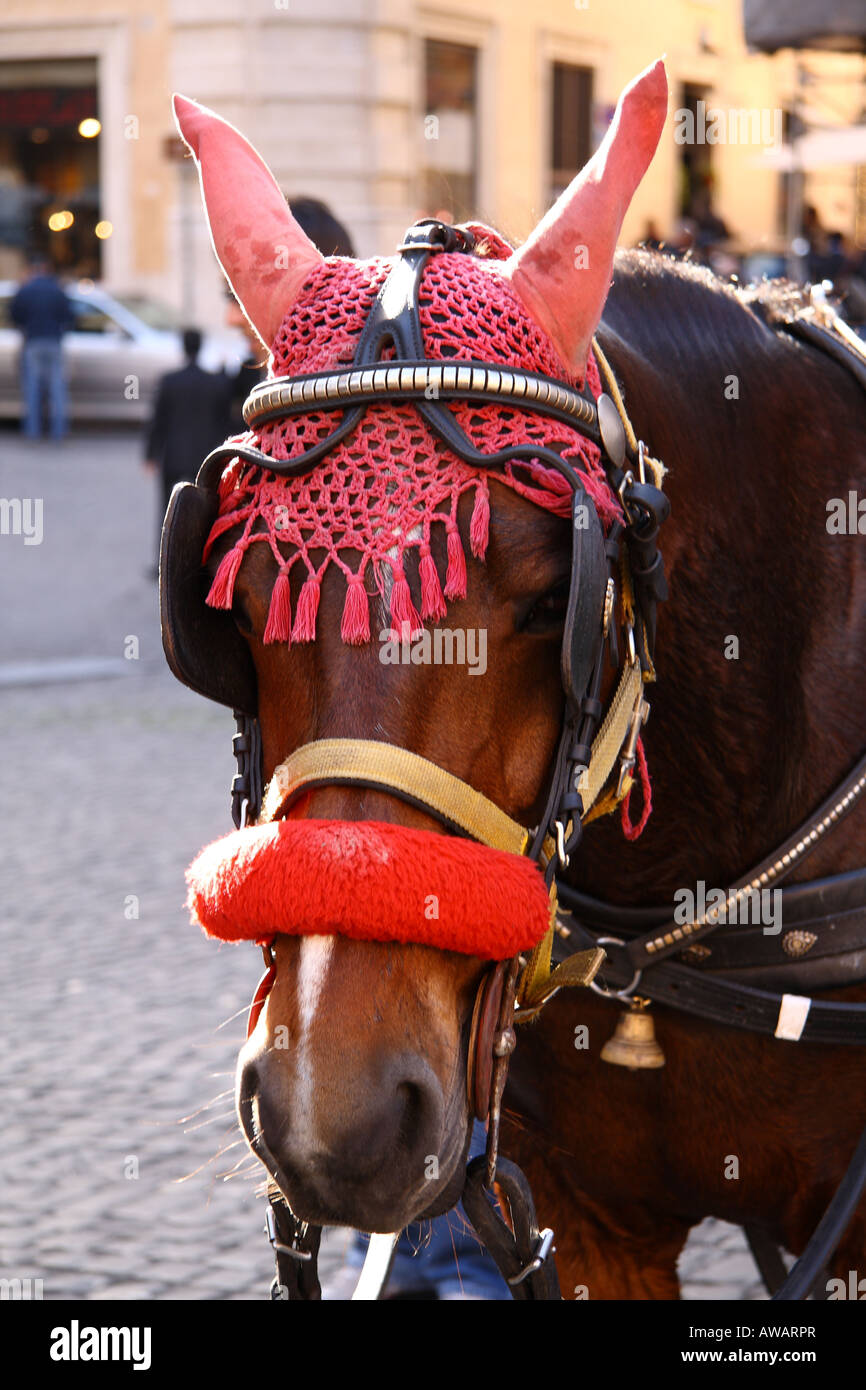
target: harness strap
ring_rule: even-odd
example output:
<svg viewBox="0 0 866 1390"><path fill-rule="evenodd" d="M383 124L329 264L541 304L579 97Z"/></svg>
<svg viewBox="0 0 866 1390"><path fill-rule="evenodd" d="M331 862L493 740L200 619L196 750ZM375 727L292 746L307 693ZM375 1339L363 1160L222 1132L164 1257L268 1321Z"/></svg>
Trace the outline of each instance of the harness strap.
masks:
<svg viewBox="0 0 866 1390"><path fill-rule="evenodd" d="M640 980L640 993L655 1002L715 1023L787 1041L858 1046L866 1045L866 1003L848 1002L833 1003L804 996L763 990L665 961L644 972ZM605 979L619 986L627 986L634 977L634 972L622 948L606 944L607 960L603 967ZM592 934L576 925L570 928L567 951L582 950L596 941Z"/></svg>
<svg viewBox="0 0 866 1390"><path fill-rule="evenodd" d="M844 780L805 822L786 839L781 846L759 864L728 892L726 904L733 907L750 892L758 891L785 878L812 851L827 832L851 811L866 789L866 754L864 754ZM651 931L631 941L626 949L633 967L639 969L664 958L699 940L717 928L723 921L721 908L708 909L696 922L680 924L671 921L657 931Z"/></svg>
<svg viewBox="0 0 866 1390"><path fill-rule="evenodd" d="M844 1177L813 1235L783 1284L773 1295L773 1301L796 1301L806 1299L835 1251L857 1207L866 1185L866 1128L864 1128Z"/></svg>
<svg viewBox="0 0 866 1390"><path fill-rule="evenodd" d="M299 1220L290 1210L276 1185L271 1180L268 1184L268 1200L266 1232L275 1254L276 1271L270 1294L272 1301L320 1301L322 1292L316 1268L322 1228Z"/></svg>
<svg viewBox="0 0 866 1390"><path fill-rule="evenodd" d="M442 821L488 847L523 855L528 844L531 832L500 810L492 801L434 763L406 749L376 741L344 739L324 739L300 747L277 767L264 795L261 820L268 821L310 787L330 785L356 785L380 787L435 815Z"/></svg>
<svg viewBox="0 0 866 1390"><path fill-rule="evenodd" d="M500 1157L495 1170L495 1183L507 1203L511 1222L510 1229L494 1207L487 1169L487 1159L483 1155L472 1160L468 1166L462 1200L464 1210L508 1285L515 1301L559 1301L561 1296L553 1255L555 1251L552 1229L539 1230L530 1188L525 1176L517 1165Z"/></svg>
<svg viewBox="0 0 866 1390"><path fill-rule="evenodd" d="M593 742L590 766L578 783L585 810L584 821L596 818L587 814L595 804L629 738L634 726L636 736L643 721L640 711L643 700L643 679L639 661L626 662L607 714ZM626 771L616 791L613 805L595 809L597 814L603 814L610 810L624 798L632 781ZM631 762L635 761L631 749Z"/></svg>

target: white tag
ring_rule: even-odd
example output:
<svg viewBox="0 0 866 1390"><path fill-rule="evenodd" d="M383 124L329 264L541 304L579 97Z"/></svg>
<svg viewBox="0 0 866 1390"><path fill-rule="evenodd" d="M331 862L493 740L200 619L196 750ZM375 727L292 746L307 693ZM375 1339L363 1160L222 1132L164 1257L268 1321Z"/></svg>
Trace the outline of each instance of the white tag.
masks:
<svg viewBox="0 0 866 1390"><path fill-rule="evenodd" d="M782 1000L775 1032L776 1037L784 1040L799 1041L806 1023L810 1009L812 1000L807 997L790 994L784 994Z"/></svg>

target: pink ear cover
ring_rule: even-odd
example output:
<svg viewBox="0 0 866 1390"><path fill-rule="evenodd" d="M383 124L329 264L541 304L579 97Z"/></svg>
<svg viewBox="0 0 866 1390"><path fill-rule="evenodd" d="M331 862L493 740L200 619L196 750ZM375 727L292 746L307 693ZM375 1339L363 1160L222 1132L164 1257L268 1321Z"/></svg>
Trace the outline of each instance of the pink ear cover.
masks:
<svg viewBox="0 0 866 1390"><path fill-rule="evenodd" d="M600 147L505 266L513 286L530 313L553 340L565 364L582 380L593 333L597 327L610 284L616 243L628 206L654 155L667 114L668 88L663 60L659 59L631 83L621 95L614 118Z"/></svg>
<svg viewBox="0 0 866 1390"><path fill-rule="evenodd" d="M173 96L176 125L198 163L204 203L216 255L246 315L268 348L304 282L324 259L297 223L270 170L249 142L234 127L207 108L181 95Z"/></svg>
<svg viewBox="0 0 866 1390"><path fill-rule="evenodd" d="M191 919L209 935L228 941L267 941L275 934L337 934L360 940L418 943L492 960L506 959L542 940L550 924L550 902L542 874L535 862L515 854L494 850L465 839L386 823L313 820L280 820L236 831L206 847L187 870Z"/></svg>

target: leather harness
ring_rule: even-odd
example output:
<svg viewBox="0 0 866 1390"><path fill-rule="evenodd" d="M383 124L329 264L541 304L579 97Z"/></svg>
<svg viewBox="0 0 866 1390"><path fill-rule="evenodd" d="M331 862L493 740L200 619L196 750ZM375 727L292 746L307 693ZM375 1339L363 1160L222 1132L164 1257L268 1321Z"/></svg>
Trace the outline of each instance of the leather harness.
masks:
<svg viewBox="0 0 866 1390"><path fill-rule="evenodd" d="M670 505L659 487L662 471L634 435L612 373L596 343L608 390L599 399L536 374L485 362L445 364L426 359L418 312L420 279L431 255L473 252L473 233L428 219L411 228L369 315L350 369L262 383L248 397L243 414L251 428L291 413L335 408L343 414L338 426L311 449L282 462L251 446L229 442L207 455L195 483L176 487L166 516L159 569L165 655L175 675L193 689L234 709L239 728L233 744L239 768L231 790L235 826L281 814L306 787L339 784L382 787L424 809L451 830L528 855L542 866L553 903L567 910L528 961L502 962L482 980L473 1017L467 1083L471 1110L489 1123L487 1154L469 1165L463 1203L517 1299L559 1298L550 1232L539 1232L526 1179L497 1153L500 1106L516 1022L532 1017L562 985L590 985L603 960L615 997L628 1000L638 985L649 998L724 1023L778 1035L787 998L727 978L731 969L767 971L796 969L790 948L753 933L714 937L712 970L724 970L724 979L701 968L700 943L720 925L711 919L683 928L669 921L669 909L622 909L572 890L561 878L581 840L583 819L620 757L619 797L634 765L635 744L646 709L642 684L653 678L656 605L668 595L656 537ZM228 615L204 608L201 551L217 512L217 485L227 463L235 457L284 477L305 475L360 423L368 404L390 399L409 399L435 435L468 464L494 471L509 462L538 460L562 474L572 489L572 570L561 658L565 710L544 814L531 833L466 785L406 750L360 740L329 740L307 745L284 760L263 792L255 674L249 653ZM447 406L447 400L495 401L550 415L600 446L607 479L622 503L626 524L614 522L606 538L576 470L554 450L530 442L487 455L476 449ZM785 908L802 932L831 920L840 973L856 955L866 978L866 874L865 870L786 890ZM296 1219L272 1183L267 1227L278 1263L272 1298L320 1298L315 1266L320 1230ZM780 851L730 892L783 878L866 790L865 758L838 791ZM804 1040L866 1043L866 1005L809 1002L799 1034ZM615 605L623 559L630 577L635 605L620 682L603 726L600 693L607 641L616 653ZM800 1283L828 1259L827 1236L866 1184L866 1135L832 1220L798 1264ZM253 1028L275 973L270 948L264 948L268 970L253 1002L249 1025ZM509 1203L511 1230L488 1200L494 1180ZM811 964L828 958L823 940ZM688 967L668 958L685 950ZM387 347L394 348L395 360L380 362Z"/></svg>

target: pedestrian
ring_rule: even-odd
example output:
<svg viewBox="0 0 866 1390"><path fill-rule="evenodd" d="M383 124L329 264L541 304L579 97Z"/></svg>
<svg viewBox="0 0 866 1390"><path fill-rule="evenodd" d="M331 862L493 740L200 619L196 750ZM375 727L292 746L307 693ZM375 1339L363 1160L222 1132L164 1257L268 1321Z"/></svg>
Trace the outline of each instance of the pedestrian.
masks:
<svg viewBox="0 0 866 1390"><path fill-rule="evenodd" d="M39 438L42 433L43 405L47 399L49 409L51 438L61 440L68 433L67 397L62 348L63 335L74 323L72 306L45 256L31 258L29 279L18 290L11 301L10 316L13 323L21 331L23 339L21 353L22 433L29 438Z"/></svg>
<svg viewBox="0 0 866 1390"><path fill-rule="evenodd" d="M162 506L159 516L160 528L173 487L180 482L193 480L204 457L227 437L229 430L230 389L226 374L206 372L197 362L202 342L201 331L190 327L181 334L186 361L184 367L164 375L158 386L154 410L147 436L145 468L161 474ZM152 572L152 578L158 577L158 566Z"/></svg>

